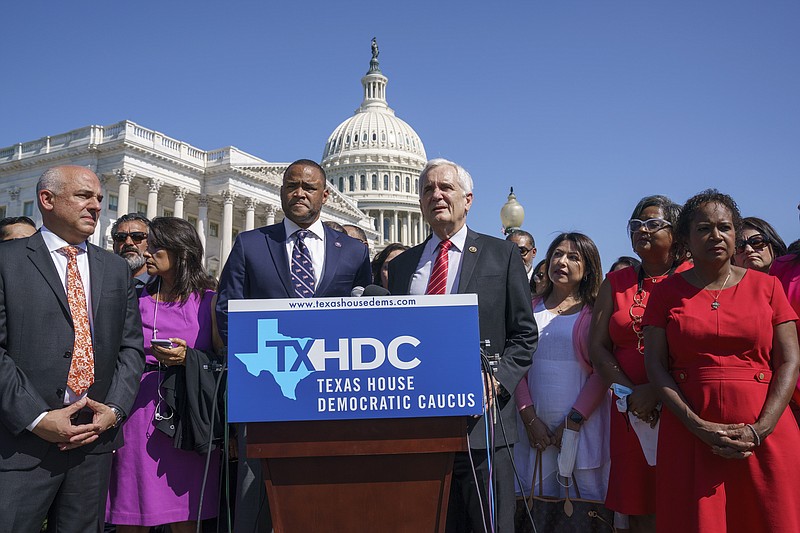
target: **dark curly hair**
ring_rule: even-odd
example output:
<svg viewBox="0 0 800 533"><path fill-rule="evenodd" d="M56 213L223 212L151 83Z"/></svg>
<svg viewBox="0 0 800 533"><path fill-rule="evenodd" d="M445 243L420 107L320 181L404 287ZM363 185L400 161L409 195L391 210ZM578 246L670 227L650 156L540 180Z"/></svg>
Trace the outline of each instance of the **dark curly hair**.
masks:
<svg viewBox="0 0 800 533"><path fill-rule="evenodd" d="M593 306L603 279L600 254L594 242L587 236L581 233L573 232L565 232L557 236L552 242L548 248L545 261L547 266L547 272L554 253L559 244L565 241L574 242L580 254L584 267L584 276L579 285L578 292L584 304ZM553 283L547 275L546 284L541 296L544 301L553 292Z"/></svg>
<svg viewBox="0 0 800 533"><path fill-rule="evenodd" d="M731 196L720 192L716 189L707 189L686 200L681 211L676 228L676 234L685 246L687 245L690 231L690 225L694 218L696 211L703 205L709 203L716 203L721 205L728 209L732 216L735 233L738 235L741 231L743 222L738 206Z"/></svg>

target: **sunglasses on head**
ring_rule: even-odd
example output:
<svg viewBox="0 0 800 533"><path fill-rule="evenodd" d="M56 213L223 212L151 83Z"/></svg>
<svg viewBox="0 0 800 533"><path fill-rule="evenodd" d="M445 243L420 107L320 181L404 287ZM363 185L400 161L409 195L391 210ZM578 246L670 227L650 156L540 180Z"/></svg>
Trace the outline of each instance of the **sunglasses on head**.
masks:
<svg viewBox="0 0 800 533"><path fill-rule="evenodd" d="M754 250L759 251L766 247L771 242L767 236L760 234L755 234L748 238L743 240L738 240L736 244L736 253L743 253L748 245Z"/></svg>
<svg viewBox="0 0 800 533"><path fill-rule="evenodd" d="M627 225L628 231L632 234L643 229L644 229L651 233L658 231L664 228L673 226L670 222L662 218L653 218L643 221L639 219L630 219Z"/></svg>
<svg viewBox="0 0 800 533"><path fill-rule="evenodd" d="M130 237L133 242L137 244L148 238L148 234L144 232L117 232L112 235L113 240L120 243L124 242Z"/></svg>

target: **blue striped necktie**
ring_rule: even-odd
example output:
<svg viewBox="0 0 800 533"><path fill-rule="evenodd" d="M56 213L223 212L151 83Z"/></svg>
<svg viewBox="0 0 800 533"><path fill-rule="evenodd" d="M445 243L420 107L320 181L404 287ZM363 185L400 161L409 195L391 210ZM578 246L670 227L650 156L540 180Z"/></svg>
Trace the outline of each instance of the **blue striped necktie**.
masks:
<svg viewBox="0 0 800 533"><path fill-rule="evenodd" d="M296 296L302 298L309 298L314 296L315 286L315 279L313 266L309 251L304 241L310 231L302 229L295 232L295 245L292 253L291 270L292 284L294 288Z"/></svg>

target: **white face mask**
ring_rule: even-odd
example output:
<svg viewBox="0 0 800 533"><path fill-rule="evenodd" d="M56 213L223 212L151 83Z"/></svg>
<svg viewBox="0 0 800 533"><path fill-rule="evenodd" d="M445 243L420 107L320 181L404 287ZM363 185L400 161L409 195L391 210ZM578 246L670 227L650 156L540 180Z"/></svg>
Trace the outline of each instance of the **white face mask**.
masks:
<svg viewBox="0 0 800 533"><path fill-rule="evenodd" d="M565 428L562 435L561 448L558 457L558 470L561 477L569 479L573 473L576 461L580 432Z"/></svg>
<svg viewBox="0 0 800 533"><path fill-rule="evenodd" d="M660 426L660 419L656 424L655 428L651 428L649 424L641 420L632 413L628 413L627 398L633 391L629 387L614 383L611 388L617 397L616 403L618 411L624 414L628 417L630 424L638 438L647 462L651 466L656 466L657 452L658 430ZM659 402L657 409L661 410L661 405Z"/></svg>

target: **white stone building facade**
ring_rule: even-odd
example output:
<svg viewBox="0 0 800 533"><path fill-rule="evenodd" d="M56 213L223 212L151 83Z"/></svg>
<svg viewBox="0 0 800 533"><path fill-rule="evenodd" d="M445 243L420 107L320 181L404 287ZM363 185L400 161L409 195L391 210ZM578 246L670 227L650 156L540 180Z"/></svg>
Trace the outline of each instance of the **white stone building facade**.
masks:
<svg viewBox="0 0 800 533"><path fill-rule="evenodd" d="M206 269L218 276L238 232L278 222L283 218L279 191L283 173L289 162L269 162L231 146L209 151L201 149L130 121L126 120L109 126L87 126L68 132L0 148L0 217L28 215L40 225L41 219L36 204L36 184L40 175L49 167L66 164L82 165L92 169L102 181L105 195L100 221L91 242L111 248L110 226L122 214L139 212L150 218L157 216L179 216L195 224L206 248ZM385 101L386 79L377 67L377 58L373 57L369 73L362 80L366 97L355 115L337 127L325 146L322 164L328 174L330 194L321 219L360 226L367 233L373 253L392 241L412 245L423 241L429 229L420 216L418 200L418 176L426 161L424 147L413 129L395 116Z"/></svg>

